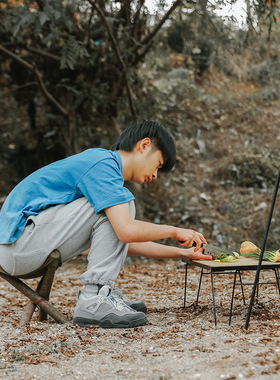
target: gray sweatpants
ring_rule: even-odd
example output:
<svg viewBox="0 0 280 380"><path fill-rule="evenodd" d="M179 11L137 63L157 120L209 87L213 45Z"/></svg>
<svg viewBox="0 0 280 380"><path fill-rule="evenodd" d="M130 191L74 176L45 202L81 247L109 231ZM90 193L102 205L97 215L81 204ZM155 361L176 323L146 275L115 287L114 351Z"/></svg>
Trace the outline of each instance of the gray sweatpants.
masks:
<svg viewBox="0 0 280 380"><path fill-rule="evenodd" d="M51 252L55 249L59 250L63 262L64 262L76 256L89 248L87 271L80 276L83 285L92 284L110 285L112 288L127 255L128 244L121 242L117 237L105 213L96 214L93 208L87 200L83 197L68 204L64 204L51 207L43 211L39 215L29 217L24 231L17 241L11 244L4 245L0 245L0 264L6 272L16 276L25 274L33 271L41 266ZM136 217L134 203L132 200L129 204L132 218Z"/></svg>

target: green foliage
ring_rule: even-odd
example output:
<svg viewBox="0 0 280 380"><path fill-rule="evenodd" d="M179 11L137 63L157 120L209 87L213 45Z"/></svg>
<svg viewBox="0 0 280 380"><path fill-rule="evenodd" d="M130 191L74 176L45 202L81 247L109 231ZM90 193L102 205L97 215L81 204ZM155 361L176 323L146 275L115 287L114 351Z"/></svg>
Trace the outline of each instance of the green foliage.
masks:
<svg viewBox="0 0 280 380"><path fill-rule="evenodd" d="M186 67L195 70L196 74L201 76L208 70L211 63L220 61L221 52L230 47L232 42L231 36L234 29L224 24L222 20L215 15L211 7L204 7L201 2L193 6L192 12L187 8L181 8L175 13L178 17L170 26L167 31L167 41L170 47L173 52L183 54Z"/></svg>
<svg viewBox="0 0 280 380"><path fill-rule="evenodd" d="M70 35L68 39L69 40L66 40L62 48L61 54L60 69L64 69L69 68L70 70L74 70L75 66L76 63L81 59L85 57L90 57L90 56L86 47L83 42L77 41L74 36Z"/></svg>
<svg viewBox="0 0 280 380"><path fill-rule="evenodd" d="M251 80L255 80L257 81L262 85L266 85L270 83L271 81L276 82L274 81L279 82L280 67L279 63L280 63L278 59L277 60L271 61L267 61L267 60L254 64L252 64L248 70L248 76Z"/></svg>
<svg viewBox="0 0 280 380"><path fill-rule="evenodd" d="M47 149L56 145L61 152L61 143L68 155L89 146L110 145L123 126L132 119L155 118L161 121L171 114L174 120L167 118L167 122L173 127L187 107L192 118L191 103L210 101L196 82L197 78L207 76L209 68L214 67L230 75L238 76L238 70L244 72L244 68L235 63L232 58L234 52L243 53L240 42L245 39L244 33L225 23L213 13L213 8L204 2L179 6L174 11L168 24L160 25L166 8L161 0L152 23L147 8L137 1L128 2L108 1L104 2L43 0L36 2L25 0L23 6L10 6L7 1L0 1L0 34L1 44L25 63L21 62L1 53L1 71L6 73L2 83L5 94L12 88L13 96L19 107L18 118L23 118L24 122L17 124L10 122L11 130L16 125L24 124L31 129L30 114L30 104L41 105L37 111L34 137L39 147L42 137ZM274 99L278 93L277 85L274 91L270 86L273 71L278 76L278 58L265 68L262 61L250 62L247 77L266 84L264 95L267 99ZM196 121L206 128L212 128L213 124L199 116ZM31 67L34 63L40 75L41 83ZM151 32L159 22L159 34L154 36ZM24 141L21 130L17 130L18 142ZM42 91L44 85L49 97ZM99 10L94 7L95 2L99 6Z"/></svg>
<svg viewBox="0 0 280 380"><path fill-rule="evenodd" d="M128 97L127 85L132 94L137 81L135 69L148 50L151 44L150 40L142 46L141 41L149 33L147 9L141 6L138 11L134 4L127 2L120 5L117 1L100 2L97 8L88 1L47 1L43 0L35 2L26 0L23 5L13 6L4 1L0 11L1 24L0 29L0 38L4 47L17 57L13 60L1 52L7 76L7 85L15 88L15 97L19 103L29 107L28 102L35 98L40 98L41 103L45 96L44 114L57 115L55 123L63 138L65 146L70 154L88 145L90 141L84 141L85 130L94 138L92 144L101 144L105 133L110 134L112 130L116 134L115 121L120 103L125 112L134 118L131 105L133 101ZM37 124L36 129L53 131L49 118L41 119L42 125ZM34 64L39 75L35 76L35 71L29 68ZM33 82L32 88L28 83Z"/></svg>

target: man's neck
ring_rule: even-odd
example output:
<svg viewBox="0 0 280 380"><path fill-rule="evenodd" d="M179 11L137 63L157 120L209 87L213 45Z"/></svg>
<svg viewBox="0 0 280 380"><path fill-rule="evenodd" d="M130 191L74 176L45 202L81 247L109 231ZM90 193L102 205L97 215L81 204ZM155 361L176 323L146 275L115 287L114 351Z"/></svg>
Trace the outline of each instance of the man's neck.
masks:
<svg viewBox="0 0 280 380"><path fill-rule="evenodd" d="M118 150L119 153L121 157L122 163L122 175L124 179L124 181L127 181L131 179L133 174L133 162L134 158L133 152L128 152L120 150Z"/></svg>

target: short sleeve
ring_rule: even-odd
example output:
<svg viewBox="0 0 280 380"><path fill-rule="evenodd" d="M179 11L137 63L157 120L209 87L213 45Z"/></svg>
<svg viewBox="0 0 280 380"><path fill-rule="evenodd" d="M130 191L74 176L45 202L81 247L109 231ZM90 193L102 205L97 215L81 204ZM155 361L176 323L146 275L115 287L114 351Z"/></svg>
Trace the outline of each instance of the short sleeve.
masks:
<svg viewBox="0 0 280 380"><path fill-rule="evenodd" d="M124 185L124 181L122 175L122 170L118 162L113 158L108 158L98 162L93 166L83 175L78 184L78 189L88 200L94 208L96 213L100 212L105 208L128 202L134 199L133 195Z"/></svg>

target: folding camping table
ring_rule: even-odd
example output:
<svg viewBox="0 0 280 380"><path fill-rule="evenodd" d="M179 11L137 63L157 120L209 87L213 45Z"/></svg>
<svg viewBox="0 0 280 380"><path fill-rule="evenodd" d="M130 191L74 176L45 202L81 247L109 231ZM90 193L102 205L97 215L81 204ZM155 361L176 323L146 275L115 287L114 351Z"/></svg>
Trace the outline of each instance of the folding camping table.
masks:
<svg viewBox="0 0 280 380"><path fill-rule="evenodd" d="M256 271L258 267L258 260L252 258L240 256L238 260L232 263L222 262L218 262L206 260L191 260L187 259L183 261L186 263L185 277L184 300L184 307L186 306L187 282L188 266L193 266L200 267L201 269L200 279L197 292L196 306L198 302L201 287L202 277L205 275L210 275L211 279L211 283L213 306L214 317L215 325L217 324L216 309L214 286L214 275L219 274L234 274L234 279L232 289L231 303L230 307L229 324L231 324L232 313L234 297L235 287L240 284L242 293L244 305L245 303L245 299L244 295L243 286L248 285L254 285L254 283L243 283L241 275L241 271ZM279 274L280 262L276 263L266 261L262 261L261 270L273 270L275 274L275 282L259 282L259 284L277 284L279 294L280 296ZM237 280L237 274L239 278L239 283Z"/></svg>
<svg viewBox="0 0 280 380"><path fill-rule="evenodd" d="M279 271L280 263L275 263L263 261L263 257L265 250L269 231L276 200L280 182L280 167L279 167L272 199L262 246L258 260L248 259L242 257L234 263L223 263L204 260L184 260L186 263L185 286L184 303L184 307L186 302L187 276L187 271L188 265L194 265L202 268L198 293L199 296L200 287L203 274L203 269L207 269L210 271L211 279L213 303L215 323L216 325L216 314L215 299L213 277L213 273L227 273L226 271L235 272L231 302L229 323L231 323L232 308L233 304L235 286L237 285L236 280L237 274L238 272L243 296L243 301L245 302L243 289L243 285L253 285L253 289L251 294L250 303L248 309L246 321L245 325L245 329L248 329L256 291L257 291L260 283L259 281L260 271L264 269L270 269L274 270L279 293L280 293L279 284ZM241 275L241 270L256 270L254 283L250 284L246 284L242 282ZM249 260L255 260L253 261L247 261ZM198 296L197 301L198 303Z"/></svg>

